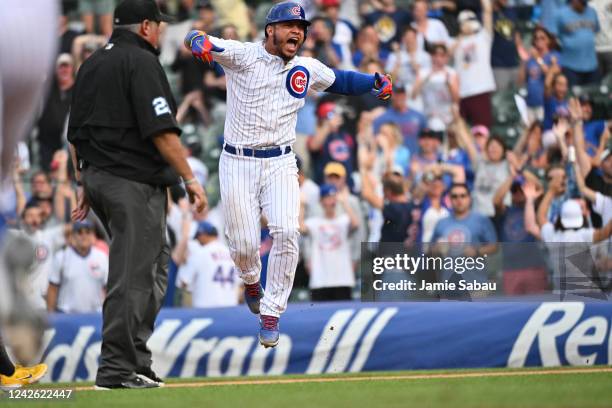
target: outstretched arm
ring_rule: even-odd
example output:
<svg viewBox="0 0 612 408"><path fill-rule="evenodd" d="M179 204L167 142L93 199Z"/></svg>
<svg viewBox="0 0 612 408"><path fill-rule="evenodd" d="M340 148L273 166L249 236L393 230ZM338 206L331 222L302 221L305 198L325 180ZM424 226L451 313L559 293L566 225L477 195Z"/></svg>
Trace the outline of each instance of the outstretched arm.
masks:
<svg viewBox="0 0 612 408"><path fill-rule="evenodd" d="M554 191L551 189L545 193L541 202L537 210L537 222L541 228L543 226L548 222L548 214L551 204L554 199L555 195Z"/></svg>
<svg viewBox="0 0 612 408"><path fill-rule="evenodd" d="M213 57L211 52L223 52L224 49L213 44L209 37L205 32L197 30L191 30L184 39L184 44L192 53L193 57L212 64Z"/></svg>
<svg viewBox="0 0 612 408"><path fill-rule="evenodd" d="M463 118L459 115L458 106L453 106L453 111L455 131L457 136L458 142L466 151L471 162L473 166L477 163L478 159L478 153L476 143L473 138Z"/></svg>
<svg viewBox="0 0 612 408"><path fill-rule="evenodd" d="M335 93L345 95L359 95L371 92L380 99L384 100L389 99L392 95L392 85L391 78L387 75L382 75L378 73L372 75L360 73L355 71L333 70L335 75L335 79L331 86L326 89L327 92Z"/></svg>
<svg viewBox="0 0 612 408"><path fill-rule="evenodd" d="M582 174L580 166L575 162L573 164L575 170L576 176L576 181L579 189L583 196L592 203L595 203L596 199L596 194L593 190L586 186L585 179Z"/></svg>
<svg viewBox="0 0 612 408"><path fill-rule="evenodd" d="M526 199L524 217L524 223L526 231L528 232L538 239L541 239L540 228L537 222L535 203L536 199L542 194L542 190L538 188L538 186L533 183L529 182L523 185L523 191Z"/></svg>
<svg viewBox="0 0 612 408"><path fill-rule="evenodd" d="M197 30L191 30L184 39L184 46L189 50L195 58L211 64L213 60L218 63L226 70L238 70L243 66L248 49L245 43L233 40L227 40L208 35L207 33Z"/></svg>
<svg viewBox="0 0 612 408"><path fill-rule="evenodd" d="M515 175L511 173L509 177L504 181L496 191L493 198L494 209L496 214L502 214L505 210L504 198L505 198L508 192L509 192L514 181Z"/></svg>
<svg viewBox="0 0 612 408"><path fill-rule="evenodd" d="M492 6L490 0L481 0L482 14L483 25L485 30L491 35L493 35L493 11Z"/></svg>

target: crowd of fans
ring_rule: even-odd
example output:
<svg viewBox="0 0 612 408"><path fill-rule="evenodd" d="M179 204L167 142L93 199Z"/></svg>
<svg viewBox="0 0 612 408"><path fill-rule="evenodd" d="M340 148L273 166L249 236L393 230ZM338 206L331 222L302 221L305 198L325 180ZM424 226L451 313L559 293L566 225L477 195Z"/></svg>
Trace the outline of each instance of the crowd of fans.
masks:
<svg viewBox="0 0 612 408"><path fill-rule="evenodd" d="M555 242L601 243L594 255L599 287L608 292L612 287L610 234L612 230L612 161L609 124L612 78L612 1L604 0L535 1L531 0L301 0L312 23L301 52L334 68L391 73L394 79L394 97L386 103L370 95L349 98L309 92L298 118L296 148L301 192L300 228L302 260L294 283L296 298L319 300L358 299L361 242L395 242L416 253L445 253L444 244L462 244L462 256L502 254L500 266L481 279L499 282L505 295L545 293L556 288L550 266L538 261L544 242L551 253ZM106 43L112 31L113 0L65 0L60 24L58 57L47 98L42 103L29 138L18 149L14 177L2 187L0 199L2 219L16 233L25 234L36 242L37 267L31 293L41 307L63 312L93 312L101 309L108 266L108 237L93 215L88 222L71 224L69 214L76 204L76 188L67 151L65 132L74 78L82 62ZM193 213L179 185L169 191L168 236L173 248L167 305L209 307L240 303L238 278L225 245L223 215L218 204L217 162L223 137L226 92L223 68L196 61L181 44L184 34L193 27L226 39L258 41L262 38L264 17L272 3L243 1L159 0L160 5L179 21L166 27L160 55L180 105L176 116L183 127L185 151L197 177L209 192L211 205L205 213ZM262 219L262 263L264 271L271 240ZM532 243L521 249L500 248L500 243Z"/></svg>

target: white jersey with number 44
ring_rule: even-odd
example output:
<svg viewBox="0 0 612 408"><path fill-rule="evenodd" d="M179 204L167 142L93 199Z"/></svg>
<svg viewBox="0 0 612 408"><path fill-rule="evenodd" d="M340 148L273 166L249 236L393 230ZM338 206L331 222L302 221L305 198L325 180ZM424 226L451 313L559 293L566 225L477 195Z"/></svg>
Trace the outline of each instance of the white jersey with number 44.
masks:
<svg viewBox="0 0 612 408"><path fill-rule="evenodd" d="M217 240L211 242L206 245L201 245L197 240L193 240L188 243L188 254L186 263L179 268L176 285L181 288L185 287L192 295L192 306L198 308L205 308L233 306L238 305L238 288L241 284L240 278L230 254L229 249L221 242Z"/></svg>
<svg viewBox="0 0 612 408"><path fill-rule="evenodd" d="M224 52L212 52L214 60L224 68L227 81L227 110L224 134L225 141L231 145L244 147L285 146L294 144L297 112L304 104L308 90L323 91L330 87L335 80L335 74L331 69L313 58L297 56L285 63L282 58L272 55L265 50L263 43L245 43L208 36L213 45L224 48Z"/></svg>

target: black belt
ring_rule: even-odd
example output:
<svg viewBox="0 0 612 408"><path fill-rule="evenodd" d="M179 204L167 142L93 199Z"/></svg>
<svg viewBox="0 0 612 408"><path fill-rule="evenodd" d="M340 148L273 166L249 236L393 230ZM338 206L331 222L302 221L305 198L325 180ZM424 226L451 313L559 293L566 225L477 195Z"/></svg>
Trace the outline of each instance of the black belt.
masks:
<svg viewBox="0 0 612 408"><path fill-rule="evenodd" d="M261 158L271 158L280 156L286 154L290 153L292 150L290 146L282 147L277 147L266 149L237 148L237 147L227 144L224 145L224 150L229 153L235 155L250 157Z"/></svg>

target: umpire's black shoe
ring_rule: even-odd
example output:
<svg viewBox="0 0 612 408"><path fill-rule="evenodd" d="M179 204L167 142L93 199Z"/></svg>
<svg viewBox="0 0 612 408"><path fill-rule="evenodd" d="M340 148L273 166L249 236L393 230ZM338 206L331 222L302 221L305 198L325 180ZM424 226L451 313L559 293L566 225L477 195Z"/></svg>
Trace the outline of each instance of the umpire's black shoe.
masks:
<svg viewBox="0 0 612 408"><path fill-rule="evenodd" d="M159 385L150 381L144 381L141 377L137 376L136 377L122 382L118 384L100 385L96 384L95 387L96 390L127 389L140 389L159 388Z"/></svg>
<svg viewBox="0 0 612 408"><path fill-rule="evenodd" d="M147 369L140 370L137 372L137 376L141 379L146 382L151 382L156 384L160 387L163 387L165 385L164 380L157 376L155 372L151 369L149 368Z"/></svg>

